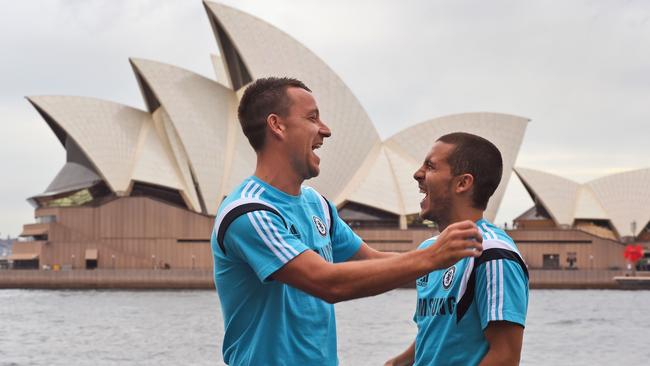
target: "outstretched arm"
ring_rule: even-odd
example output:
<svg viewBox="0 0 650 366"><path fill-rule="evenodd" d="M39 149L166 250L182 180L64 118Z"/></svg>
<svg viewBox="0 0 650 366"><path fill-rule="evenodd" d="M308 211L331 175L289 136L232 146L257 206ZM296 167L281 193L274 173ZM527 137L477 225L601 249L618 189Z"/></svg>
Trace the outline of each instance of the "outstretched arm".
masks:
<svg viewBox="0 0 650 366"><path fill-rule="evenodd" d="M357 252L354 256L349 259L352 260L361 260L374 259L387 258L399 255L399 253L393 252L387 252L379 251L371 247L364 242L361 245L361 246Z"/></svg>
<svg viewBox="0 0 650 366"><path fill-rule="evenodd" d="M404 352L393 358L387 361L384 366L409 366L413 365L415 357L415 340Z"/></svg>
<svg viewBox="0 0 650 366"><path fill-rule="evenodd" d="M469 220L449 225L439 236L435 244L425 249L379 259L346 262L334 264L327 262L313 251L304 251L283 266L272 275L273 279L290 285L331 303L362 297L376 295L393 289L435 270L449 267L464 257L480 255L482 238L474 223Z"/></svg>

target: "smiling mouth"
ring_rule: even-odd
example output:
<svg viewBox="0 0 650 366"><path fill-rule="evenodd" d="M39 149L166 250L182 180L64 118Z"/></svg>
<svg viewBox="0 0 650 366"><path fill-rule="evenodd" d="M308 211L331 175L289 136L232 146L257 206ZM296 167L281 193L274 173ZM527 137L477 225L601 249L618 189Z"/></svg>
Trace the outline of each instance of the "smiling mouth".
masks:
<svg viewBox="0 0 650 366"><path fill-rule="evenodd" d="M316 155L315 150L319 149L322 145L322 143L318 143L312 146L312 153L317 156L319 155Z"/></svg>
<svg viewBox="0 0 650 366"><path fill-rule="evenodd" d="M420 203L423 204L426 200L428 198L428 194L427 192L423 186L419 185L419 193L425 194L424 195L424 196Z"/></svg>

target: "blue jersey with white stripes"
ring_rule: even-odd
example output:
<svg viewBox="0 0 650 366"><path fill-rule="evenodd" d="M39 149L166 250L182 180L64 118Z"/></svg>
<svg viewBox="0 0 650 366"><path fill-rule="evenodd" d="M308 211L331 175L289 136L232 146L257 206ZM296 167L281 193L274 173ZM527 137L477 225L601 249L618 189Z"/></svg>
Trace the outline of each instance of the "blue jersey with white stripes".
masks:
<svg viewBox="0 0 650 366"><path fill-rule="evenodd" d="M528 272L514 241L502 230L482 218L476 223L483 235L483 252L480 258L465 258L446 270L435 271L416 280L417 294L417 305L414 319L418 327L416 342L415 365L478 365L488 351L488 345L483 332L491 321L507 321L524 326L528 302ZM419 250L435 244L435 237L422 242Z"/></svg>
<svg viewBox="0 0 650 366"><path fill-rule="evenodd" d="M354 255L360 247L361 239L339 218L335 207L331 207L331 219L327 201L312 188L302 186L300 195L295 196L287 194L253 176L247 179L225 199L219 208L211 241L214 264L214 278L221 305L225 328L225 334L222 348L224 361L230 365L338 365L334 306L293 287L271 280L270 276L288 262L305 250L313 250L329 262L342 262ZM232 222L225 233L223 242L225 254L217 242L217 231L226 213L233 208L246 203L263 203L278 212L282 217L268 211L255 211L243 214Z"/></svg>

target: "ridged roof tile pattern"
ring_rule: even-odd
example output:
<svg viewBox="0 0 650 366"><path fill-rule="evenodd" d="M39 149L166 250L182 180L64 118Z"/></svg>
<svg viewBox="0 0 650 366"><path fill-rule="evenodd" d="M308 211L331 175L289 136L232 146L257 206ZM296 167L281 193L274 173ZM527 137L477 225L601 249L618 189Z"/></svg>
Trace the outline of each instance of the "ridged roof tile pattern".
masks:
<svg viewBox="0 0 650 366"><path fill-rule="evenodd" d="M650 168L643 169L610 175L582 184L551 174L535 170L518 167L515 171L534 198L536 197L551 215L558 225L573 225L574 221L580 219L602 219L609 220L619 236L638 235L650 221L650 197L648 193L650 185ZM636 223L635 231L632 232L632 222Z"/></svg>
<svg viewBox="0 0 650 366"><path fill-rule="evenodd" d="M184 190L180 177L176 172L170 155L163 142L164 138L156 126L150 113L116 103L83 97L45 96L29 97L29 100L42 110L74 140L112 190L119 195L127 195L133 181L138 181Z"/></svg>
<svg viewBox="0 0 650 366"><path fill-rule="evenodd" d="M132 59L132 63L151 88L155 96L168 113L188 156L191 168L201 189L202 197L208 213L215 214L224 194L220 189L225 167L227 132L229 121L236 120L237 99L234 92L214 81L184 69L157 62L139 59Z"/></svg>
<svg viewBox="0 0 650 366"><path fill-rule="evenodd" d="M321 175L308 183L338 204L351 200L401 215L419 212L420 195L412 176L436 139L445 133L462 131L479 134L492 141L501 150L504 161L504 177L488 208L486 216L493 219L504 191L528 121L521 117L495 113L469 113L438 118L411 127L382 142L366 112L343 81L318 57L290 36L265 22L243 12L218 4L206 3L209 18L218 19L219 27L236 50L221 57L236 57L236 60L213 58L217 82L183 69L154 61L135 59L131 61L150 113L113 103L87 98L59 97L32 97L32 102L50 115L79 145L112 189L119 194L125 194L132 181L139 180L177 189L192 210L214 215L223 197L244 178L254 171L256 156L242 132L236 117L238 100L243 88L233 92L230 86L234 80L227 65L229 61L242 64L253 77L286 75L299 78L312 88L323 118L333 131L333 137L327 140L319 152L321 159ZM224 39L224 34L217 34L217 40Z"/></svg>
<svg viewBox="0 0 650 366"><path fill-rule="evenodd" d="M162 139L171 156L178 175L184 184L184 188L180 193L189 204L190 209L201 212L201 208L190 170L189 159L173 126L171 119L163 106L160 106L152 115L153 119L157 129L163 137Z"/></svg>
<svg viewBox="0 0 650 366"><path fill-rule="evenodd" d="M379 136L368 115L351 91L329 66L303 45L277 28L260 19L235 9L216 3L206 2L207 8L220 22L237 49L253 78L272 76L290 76L302 80L313 92L319 106L321 116L332 130L335 137L327 140L319 151L321 158L321 176L307 183L328 197L336 197L346 186L375 144L380 141Z"/></svg>
<svg viewBox="0 0 650 366"><path fill-rule="evenodd" d="M570 226L573 222L577 196L580 184L559 176L531 169L521 168L515 168L516 173L523 182L527 189L532 190L536 193L537 199L547 210L557 224Z"/></svg>
<svg viewBox="0 0 650 366"><path fill-rule="evenodd" d="M153 120L144 123L139 134L138 144L134 167L131 176L132 180L151 183L176 189L182 191L184 186L173 163L174 160L170 153L169 149L165 147L162 141L161 136L154 125Z"/></svg>
<svg viewBox="0 0 650 366"><path fill-rule="evenodd" d="M636 227L633 234L636 236L643 230L650 220L650 168L609 175L586 183L591 187L601 203L612 223L620 235L624 236L630 234L632 229L632 223L636 222Z"/></svg>
<svg viewBox="0 0 650 366"><path fill-rule="evenodd" d="M111 189L120 194L126 193L129 187L130 179L130 173L134 165L139 133L143 124L151 120L151 116L143 111L116 103L85 97L53 96L35 96L27 98L35 105L46 112L81 148L95 166Z"/></svg>

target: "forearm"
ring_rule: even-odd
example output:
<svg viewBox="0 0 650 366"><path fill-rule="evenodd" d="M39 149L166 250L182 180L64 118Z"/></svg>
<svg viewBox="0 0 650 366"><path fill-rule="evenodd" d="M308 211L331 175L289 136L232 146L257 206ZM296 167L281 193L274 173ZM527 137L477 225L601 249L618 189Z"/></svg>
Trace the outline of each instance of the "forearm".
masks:
<svg viewBox="0 0 650 366"><path fill-rule="evenodd" d="M361 246L355 255L348 260L361 260L376 259L387 258L399 255L399 253L393 252L389 252L379 251L371 247L367 244L364 241Z"/></svg>
<svg viewBox="0 0 650 366"><path fill-rule="evenodd" d="M397 356L391 359L385 363L385 366L409 366L413 365L415 356L415 340L404 352Z"/></svg>
<svg viewBox="0 0 650 366"><path fill-rule="evenodd" d="M291 260L273 274L272 279L285 283L331 303L367 296L371 296L391 290L428 273L435 269L441 269L451 266L463 257L479 256L482 249L480 242L482 239L473 222L468 221L450 225L440 236L435 244L424 249L396 255L386 254L377 259L352 261L335 264L327 262L313 251L309 250L303 252ZM373 250L364 244L361 249L367 253L357 253L359 258L377 255L371 253Z"/></svg>
<svg viewBox="0 0 650 366"><path fill-rule="evenodd" d="M324 285L329 291L327 302L337 302L362 297L376 295L398 287L416 279L439 267L436 257L421 251L415 251L398 255L392 255L388 257L369 261L355 261L329 265L322 270L326 273L320 274Z"/></svg>

